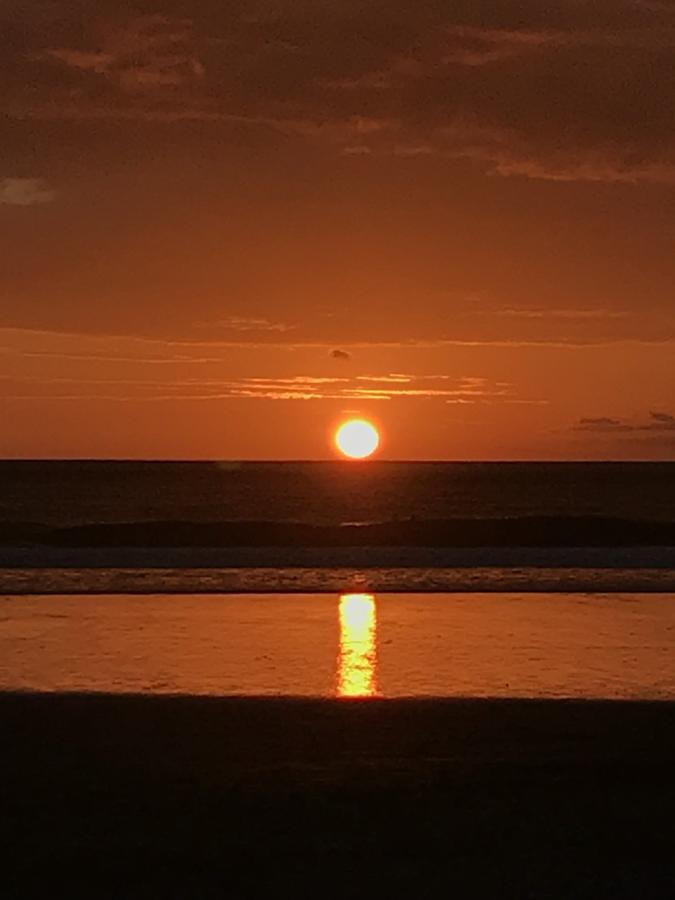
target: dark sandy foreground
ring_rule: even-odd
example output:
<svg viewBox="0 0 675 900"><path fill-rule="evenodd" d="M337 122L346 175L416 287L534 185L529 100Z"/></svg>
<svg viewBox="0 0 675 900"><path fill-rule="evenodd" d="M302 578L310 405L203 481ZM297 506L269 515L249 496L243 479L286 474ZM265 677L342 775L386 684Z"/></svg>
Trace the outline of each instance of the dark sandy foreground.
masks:
<svg viewBox="0 0 675 900"><path fill-rule="evenodd" d="M84 883L90 897L391 897L675 898L675 704L454 701L330 701L34 695L0 695L1 806L5 829L0 893L5 897L70 897Z"/></svg>

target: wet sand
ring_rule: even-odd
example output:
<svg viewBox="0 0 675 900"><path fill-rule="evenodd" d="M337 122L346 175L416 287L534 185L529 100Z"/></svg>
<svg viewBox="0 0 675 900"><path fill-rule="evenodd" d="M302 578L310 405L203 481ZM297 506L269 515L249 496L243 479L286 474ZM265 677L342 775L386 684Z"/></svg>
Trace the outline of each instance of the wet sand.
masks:
<svg viewBox="0 0 675 900"><path fill-rule="evenodd" d="M675 878L672 839L675 828L675 703L435 700L336 701L34 694L0 694L0 797L4 822L3 897L67 895L86 881L90 897L315 896L424 896L574 898L672 897Z"/></svg>

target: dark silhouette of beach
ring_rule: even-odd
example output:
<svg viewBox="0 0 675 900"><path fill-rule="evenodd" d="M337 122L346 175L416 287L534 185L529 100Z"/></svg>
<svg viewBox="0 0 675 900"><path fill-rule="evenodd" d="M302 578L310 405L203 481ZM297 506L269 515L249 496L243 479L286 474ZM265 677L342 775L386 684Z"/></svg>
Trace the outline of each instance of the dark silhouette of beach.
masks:
<svg viewBox="0 0 675 900"><path fill-rule="evenodd" d="M412 701L331 701L128 696L0 694L3 843L3 896L61 895L86 881L91 897L412 896L595 898L672 897L675 724L675 705L664 703L422 700Z"/></svg>

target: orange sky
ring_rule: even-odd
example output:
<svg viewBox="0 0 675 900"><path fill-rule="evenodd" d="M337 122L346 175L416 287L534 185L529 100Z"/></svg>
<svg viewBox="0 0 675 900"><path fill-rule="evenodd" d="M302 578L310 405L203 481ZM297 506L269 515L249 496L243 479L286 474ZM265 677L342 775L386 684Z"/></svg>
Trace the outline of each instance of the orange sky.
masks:
<svg viewBox="0 0 675 900"><path fill-rule="evenodd" d="M675 10L669 4L636 0L558 4L553 12L538 2L447 3L305 2L178 2L10 2L0 8L0 110L4 143L0 151L0 455L11 456L242 458L329 458L329 430L351 412L374 418L383 430L382 459L672 458L675 454L675 129L672 122Z"/></svg>

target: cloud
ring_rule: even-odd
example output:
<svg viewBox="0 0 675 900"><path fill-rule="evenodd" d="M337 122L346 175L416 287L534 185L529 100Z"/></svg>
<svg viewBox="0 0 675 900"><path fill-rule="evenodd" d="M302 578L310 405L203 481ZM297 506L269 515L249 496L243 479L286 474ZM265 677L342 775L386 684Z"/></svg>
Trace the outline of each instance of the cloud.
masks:
<svg viewBox="0 0 675 900"><path fill-rule="evenodd" d="M411 382L416 379L416 376L404 374L390 374L379 376L364 375L355 377L357 382L368 382L392 384L406 384ZM423 380L429 376L417 376L417 380ZM437 376L440 380L446 376Z"/></svg>
<svg viewBox="0 0 675 900"><path fill-rule="evenodd" d="M352 360L352 355L348 352L344 350L340 349L333 349L329 354L331 358L337 360L346 362Z"/></svg>
<svg viewBox="0 0 675 900"><path fill-rule="evenodd" d="M615 148L608 147L605 151L599 154L590 154L586 160L576 160L569 158L564 154L557 157L553 155L547 159L524 158L520 159L504 158L498 155L493 158L492 174L508 177L514 176L558 182L574 182L578 181L599 182L609 182L632 185L642 182L657 184L675 184L675 164L672 160L662 161L637 160L629 157L625 157Z"/></svg>
<svg viewBox="0 0 675 900"><path fill-rule="evenodd" d="M189 20L172 18L156 13L132 17L122 23L99 27L100 49L64 47L45 50L45 56L56 60L69 68L102 76L130 93L185 85L205 74L204 66L192 50L192 26Z"/></svg>
<svg viewBox="0 0 675 900"><path fill-rule="evenodd" d="M651 411L650 416L653 424L656 424L664 427L670 430L675 428L675 416L667 413Z"/></svg>
<svg viewBox="0 0 675 900"><path fill-rule="evenodd" d="M609 417L599 416L601 417L584 417L580 419L576 429L586 431L620 431L631 430L629 426L621 420Z"/></svg>
<svg viewBox="0 0 675 900"><path fill-rule="evenodd" d="M74 49L57 49L48 51L48 55L62 62L67 66L84 71L91 71L100 74L104 74L113 63L115 58L113 54L99 51L85 51Z"/></svg>
<svg viewBox="0 0 675 900"><path fill-rule="evenodd" d="M396 340L383 337L367 340L354 340L349 343L350 350L339 349L336 357L330 343L320 338L293 340L224 337L208 335L200 339L190 338L176 339L127 333L104 334L79 331L0 326L0 352L18 355L72 358L89 356L114 360L118 351L121 357L133 358L132 351L153 362L163 361L192 363L199 362L209 363L222 361L224 353L234 350L282 350L288 352L314 349L338 360L352 359L360 350L413 350L451 348L496 348L516 350L526 348L546 350L553 349L584 352L613 347L636 347L657 345L660 349L675 352L675 339L670 329L647 337L601 336L512 338L444 337ZM91 351L86 354L82 349L84 341L90 342ZM43 349L35 344L39 341L49 342L50 346ZM55 343L64 343L63 353L53 347Z"/></svg>
<svg viewBox="0 0 675 900"><path fill-rule="evenodd" d="M251 377L243 379L245 383L256 385L260 385L263 387L283 385L287 386L302 385L323 385L327 384L331 385L347 383L350 380L346 378L340 378L316 376L300 376L274 378L262 377Z"/></svg>
<svg viewBox="0 0 675 900"><path fill-rule="evenodd" d="M559 308L543 308L510 308L469 312L468 315L483 315L512 318L533 319L592 320L619 319L627 318L630 313L603 308L593 309Z"/></svg>
<svg viewBox="0 0 675 900"><path fill-rule="evenodd" d="M47 186L43 180L38 178L5 178L0 180L0 204L24 207L48 204L56 198L56 192Z"/></svg>
<svg viewBox="0 0 675 900"><path fill-rule="evenodd" d="M608 417L588 417L580 419L580 424L585 426L596 427L613 427L623 425L621 420Z"/></svg>
<svg viewBox="0 0 675 900"><path fill-rule="evenodd" d="M0 396L4 399L85 399L100 395L101 399L111 399L147 401L155 400L262 400L285 401L308 400L370 401L379 402L421 400L432 402L460 404L544 404L546 400L521 397L513 385L470 376L456 378L444 374L404 375L389 374L348 377L335 377L326 375L260 376L228 378L189 376L178 380L175 375L165 379L156 377L156 369L151 378L96 376L89 371L84 377L34 374L20 376L13 373L0 376L0 383L6 388Z"/></svg>
<svg viewBox="0 0 675 900"><path fill-rule="evenodd" d="M13 4L6 36L0 38L0 81L3 85L3 108L10 118L113 118L159 122L201 121L216 128L249 126L263 140L274 141L274 133L296 136L351 156L399 155L421 163L430 155L472 159L494 176L573 181L675 184L675 131L670 113L675 103L675 81L671 76L675 37L675 6L655 0L602 0L592 3L541 4L541 0L412 4L398 0L386 4L346 2L318 4L295 0L225 4L206 1L187 9L179 0L164 0L161 14L150 0L138 0L134 7L101 0L93 16L87 3L51 3L51 27L37 10L19 12L21 4Z"/></svg>
<svg viewBox="0 0 675 900"><path fill-rule="evenodd" d="M231 316L209 323L199 323L199 327L221 329L243 332L273 332L284 333L293 330L296 326L292 324L270 320L265 318L246 317L238 316Z"/></svg>
<svg viewBox="0 0 675 900"><path fill-rule="evenodd" d="M675 432L675 416L668 413L651 411L647 420L631 420L608 417L581 418L574 430L597 432L644 434L645 433L666 433Z"/></svg>

